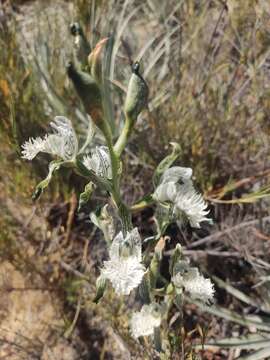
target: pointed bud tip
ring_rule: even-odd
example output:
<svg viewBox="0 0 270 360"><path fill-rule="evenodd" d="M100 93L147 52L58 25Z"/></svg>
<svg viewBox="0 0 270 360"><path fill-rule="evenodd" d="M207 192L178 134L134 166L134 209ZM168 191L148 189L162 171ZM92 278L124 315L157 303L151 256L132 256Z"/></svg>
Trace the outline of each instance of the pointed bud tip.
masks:
<svg viewBox="0 0 270 360"><path fill-rule="evenodd" d="M136 62L132 64L132 72L137 75L139 74L140 63L137 61Z"/></svg>
<svg viewBox="0 0 270 360"><path fill-rule="evenodd" d="M72 36L80 35L82 34L82 30L80 24L77 22L73 22L75 23L71 23L70 26L70 32Z"/></svg>

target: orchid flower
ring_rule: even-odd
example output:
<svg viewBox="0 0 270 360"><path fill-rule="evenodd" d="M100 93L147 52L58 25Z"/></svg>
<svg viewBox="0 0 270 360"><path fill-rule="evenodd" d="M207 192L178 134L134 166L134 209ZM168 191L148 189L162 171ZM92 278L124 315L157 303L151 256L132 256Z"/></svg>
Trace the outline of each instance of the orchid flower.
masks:
<svg viewBox="0 0 270 360"><path fill-rule="evenodd" d="M172 205L174 217L179 220L183 217L187 218L192 227L199 228L202 221L211 221L206 216L208 213L206 204L201 194L197 193L195 189L191 178L192 174L192 169L188 168L174 166L165 171L161 178L160 184L159 184L154 193L153 198L159 203L167 203Z"/></svg>
<svg viewBox="0 0 270 360"><path fill-rule="evenodd" d="M129 295L132 289L136 288L141 282L145 272L144 265L140 262L142 261L141 244L141 239L137 228L135 228L124 237L122 231L114 238L109 251L109 255L110 259L108 261L104 261L104 265L100 275L109 280L118 295Z"/></svg>
<svg viewBox="0 0 270 360"><path fill-rule="evenodd" d="M47 134L42 138L40 137L35 138L31 138L22 145L22 156L24 159L31 160L35 158L38 153L42 152L51 154L60 158L65 161L74 160L78 152L78 142L77 137L72 125L71 121L66 118L62 116L56 116L53 122L50 123L55 133Z"/></svg>
<svg viewBox="0 0 270 360"><path fill-rule="evenodd" d="M172 281L177 288L181 288L190 295L191 299L199 300L207 304L212 302L214 297L214 286L210 279L203 277L199 272L198 268L190 268L183 273L179 272L172 277Z"/></svg>
<svg viewBox="0 0 270 360"><path fill-rule="evenodd" d="M132 316L130 324L131 328L131 333L134 338L137 338L141 336L146 336L153 335L154 333L154 329L159 327L161 322L161 312L158 304L151 303L150 305L143 305L143 306L139 312L135 312Z"/></svg>

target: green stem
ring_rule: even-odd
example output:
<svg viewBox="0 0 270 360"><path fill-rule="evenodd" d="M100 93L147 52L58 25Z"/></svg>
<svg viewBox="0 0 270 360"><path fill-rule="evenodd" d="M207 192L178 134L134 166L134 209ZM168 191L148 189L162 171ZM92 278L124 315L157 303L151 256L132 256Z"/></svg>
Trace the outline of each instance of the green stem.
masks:
<svg viewBox="0 0 270 360"><path fill-rule="evenodd" d="M115 145L114 146L114 150L117 155L120 156L124 149L127 143L129 137L133 128L134 121L126 114L125 115L125 123L121 133Z"/></svg>
<svg viewBox="0 0 270 360"><path fill-rule="evenodd" d="M118 170L119 170L119 157L115 151L111 142L107 142L107 143L109 150L111 162L112 170L112 197L116 205L122 224L123 231L124 237L128 231L132 230L132 226L131 215L130 211L127 206L123 201L120 192L120 178Z"/></svg>
<svg viewBox="0 0 270 360"><path fill-rule="evenodd" d="M132 213L133 213L143 210L148 207L152 206L155 202L153 199L151 201L147 200L149 201L143 200L133 205L132 205L130 209Z"/></svg>

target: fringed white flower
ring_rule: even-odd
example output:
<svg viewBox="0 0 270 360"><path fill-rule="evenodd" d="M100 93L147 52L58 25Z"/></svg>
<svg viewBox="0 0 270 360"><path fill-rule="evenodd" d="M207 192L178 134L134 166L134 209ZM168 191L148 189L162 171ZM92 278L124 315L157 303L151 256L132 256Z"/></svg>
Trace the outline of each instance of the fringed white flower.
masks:
<svg viewBox="0 0 270 360"><path fill-rule="evenodd" d="M55 132L51 134L46 134L42 139L41 137L35 138L31 138L22 145L22 157L28 160L32 160L40 152L48 153L58 157L64 160L72 160L77 155L78 151L78 141L70 120L62 116L56 116L54 120L50 125L53 128Z"/></svg>
<svg viewBox="0 0 270 360"><path fill-rule="evenodd" d="M153 198L160 203L170 203L173 207L173 213L176 219L180 220L186 217L192 227L199 228L202 221L209 221L211 220L205 216L208 214L207 205L200 194L195 191L191 178L192 174L192 169L180 167L173 167L166 170L161 178L161 182L154 192Z"/></svg>
<svg viewBox="0 0 270 360"><path fill-rule="evenodd" d="M175 275L172 279L173 282L176 287L181 288L190 295L192 299L199 300L207 304L212 302L214 297L214 286L210 279L203 277L199 272L198 268L189 268L186 272L182 273L180 272Z"/></svg>
<svg viewBox="0 0 270 360"><path fill-rule="evenodd" d="M84 157L83 162L84 166L90 170L92 170L99 176L110 179L112 178L112 171L109 153L108 148L105 146L100 146L95 148L91 155L88 155Z"/></svg>
<svg viewBox="0 0 270 360"><path fill-rule="evenodd" d="M145 268L141 262L142 261L141 246L141 239L137 229L135 228L124 237L121 231L114 239L109 252L110 260L104 262L104 266L101 271L101 276L102 276L110 281L117 294L122 295L129 295L132 289L136 288L141 282L145 272Z"/></svg>
<svg viewBox="0 0 270 360"><path fill-rule="evenodd" d="M131 329L131 333L134 338L137 338L141 336L146 336L153 335L154 333L154 329L160 326L161 320L161 313L158 304L152 304L148 305L143 305L142 309L138 312L135 312L132 316L130 324Z"/></svg>
<svg viewBox="0 0 270 360"><path fill-rule="evenodd" d="M200 223L204 221L209 221L211 220L205 216L210 212L206 210L207 206L201 194L197 193L195 189L191 186L187 185L182 185L176 197L174 205L174 210L173 210L177 217L181 218L182 213L188 220L193 228L200 228Z"/></svg>

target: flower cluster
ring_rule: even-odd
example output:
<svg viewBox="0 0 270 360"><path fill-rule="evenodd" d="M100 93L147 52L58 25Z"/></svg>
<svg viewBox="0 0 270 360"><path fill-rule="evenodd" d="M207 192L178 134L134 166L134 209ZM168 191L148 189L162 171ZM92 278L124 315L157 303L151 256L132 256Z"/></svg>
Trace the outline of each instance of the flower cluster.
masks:
<svg viewBox="0 0 270 360"><path fill-rule="evenodd" d="M145 269L142 263L141 243L141 239L137 228L135 228L124 237L122 231L114 238L109 251L110 260L104 262L104 266L101 272L101 276L110 281L116 292L120 295L129 295L132 289L136 288L141 282L145 272Z"/></svg>
<svg viewBox="0 0 270 360"><path fill-rule="evenodd" d="M202 195L196 192L191 178L192 174L192 169L188 168L174 166L165 171L161 178L160 184L159 184L154 193L153 198L160 203L168 203L172 205L172 211L175 218L179 220L183 218L187 218L191 226L195 228L199 228L202 221L211 221L205 216L208 214L207 205L203 199Z"/></svg>
<svg viewBox="0 0 270 360"><path fill-rule="evenodd" d="M207 304L212 302L214 297L214 286L210 279L205 278L200 274L198 269L190 267L182 273L180 270L172 279L172 281L177 288L183 289L183 291L188 293L192 299L201 301Z"/></svg>
<svg viewBox="0 0 270 360"><path fill-rule="evenodd" d="M70 120L63 116L56 116L54 120L50 124L54 132L50 134L46 134L43 138L39 137L35 138L31 138L22 145L22 156L24 159L31 160L35 158L37 154L41 152L50 154L59 158L65 161L74 161L79 152L78 140L74 129ZM96 146L90 155L83 156L83 163L86 168L95 172L97 176L110 179L112 178L112 173L109 153L107 146Z"/></svg>
<svg viewBox="0 0 270 360"><path fill-rule="evenodd" d="M130 324L131 328L131 333L134 338L137 338L141 336L148 336L153 334L154 333L154 329L159 327L161 323L161 314L160 307L158 304L152 303L149 305L143 305L143 306L139 312L137 312L133 313Z"/></svg>
<svg viewBox="0 0 270 360"><path fill-rule="evenodd" d="M78 141L70 120L62 116L56 116L54 121L50 124L55 133L50 134L46 134L43 138L39 137L35 138L31 138L26 142L22 146L22 157L28 160L35 158L38 153L42 152L51 154L60 158L63 160L71 160L75 158L78 152Z"/></svg>

